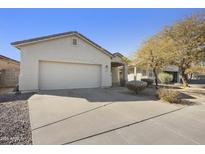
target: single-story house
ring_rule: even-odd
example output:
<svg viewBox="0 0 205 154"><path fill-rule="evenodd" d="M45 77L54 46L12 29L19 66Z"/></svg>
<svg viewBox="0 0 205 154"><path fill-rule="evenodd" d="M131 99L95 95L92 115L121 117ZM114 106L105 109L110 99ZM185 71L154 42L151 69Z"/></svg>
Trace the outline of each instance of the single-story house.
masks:
<svg viewBox="0 0 205 154"><path fill-rule="evenodd" d="M128 81L139 80L143 79L143 78L155 80L155 78L152 70L147 69L147 70L140 69L134 65L129 65L128 68ZM171 82L174 83L180 83L182 79L180 78L182 78L180 74L179 69L177 66L173 65L170 65L166 67L161 71L164 72L171 74L173 78ZM195 73L191 75L193 76L189 76L189 83L198 84L205 84L205 77L204 73ZM205 68L205 61L202 61L200 65Z"/></svg>
<svg viewBox="0 0 205 154"><path fill-rule="evenodd" d="M86 37L75 31L67 32L20 41L17 41L10 44L19 49L21 54L21 59L19 81L19 90L24 91L52 90L57 89L65 89L86 88L105 87L109 87L113 85L118 85L127 81L127 67L126 63L122 60L122 55L118 53L114 54L111 53Z"/></svg>
<svg viewBox="0 0 205 154"><path fill-rule="evenodd" d="M16 60L12 59L2 55L0 55L0 86L1 88L8 87L14 87L16 86L18 82L18 78L20 70L20 62Z"/></svg>

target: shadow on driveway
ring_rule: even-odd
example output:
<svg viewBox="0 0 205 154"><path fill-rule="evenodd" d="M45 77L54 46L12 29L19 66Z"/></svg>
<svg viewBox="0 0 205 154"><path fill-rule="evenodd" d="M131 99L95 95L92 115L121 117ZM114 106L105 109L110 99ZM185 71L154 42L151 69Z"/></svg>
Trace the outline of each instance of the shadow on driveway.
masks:
<svg viewBox="0 0 205 154"><path fill-rule="evenodd" d="M8 94L0 95L0 103L10 102L17 101L28 100L31 96L35 94L36 93L24 93L20 94L21 93L17 94Z"/></svg>
<svg viewBox="0 0 205 154"><path fill-rule="evenodd" d="M111 88L98 88L80 89L60 90L55 90L41 91L37 94L42 95L50 95L57 96L68 97L83 98L90 102L115 102L134 101L144 101L159 100L159 98L157 96L157 92L155 88L148 88L138 94L136 94L125 87L113 87ZM183 99L197 99L194 97L189 95L189 94L182 92L180 92L180 98ZM194 104L189 104L192 105Z"/></svg>
<svg viewBox="0 0 205 154"><path fill-rule="evenodd" d="M50 95L66 97L70 97L83 98L89 101L90 102L114 102L133 101L144 101L157 100L157 98L156 96L152 91L150 96L148 93L148 95L144 94L147 92L141 93L140 93L137 95L126 88L124 87L117 87L115 88L97 88L81 89L63 90L57 90L41 91L37 94L42 95Z"/></svg>

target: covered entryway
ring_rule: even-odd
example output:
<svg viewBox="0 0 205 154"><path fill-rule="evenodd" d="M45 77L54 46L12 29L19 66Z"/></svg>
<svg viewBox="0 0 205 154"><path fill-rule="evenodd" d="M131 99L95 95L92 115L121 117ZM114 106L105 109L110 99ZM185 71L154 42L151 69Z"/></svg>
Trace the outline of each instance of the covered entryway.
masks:
<svg viewBox="0 0 205 154"><path fill-rule="evenodd" d="M75 63L57 62L40 61L39 64L39 89L42 90L64 89L87 88L93 88L100 87L101 85L101 67L100 65L92 64Z"/></svg>
<svg viewBox="0 0 205 154"><path fill-rule="evenodd" d="M122 57L124 56L119 53L115 53L111 63L112 80L112 86L125 86L127 81L127 64L123 61Z"/></svg>

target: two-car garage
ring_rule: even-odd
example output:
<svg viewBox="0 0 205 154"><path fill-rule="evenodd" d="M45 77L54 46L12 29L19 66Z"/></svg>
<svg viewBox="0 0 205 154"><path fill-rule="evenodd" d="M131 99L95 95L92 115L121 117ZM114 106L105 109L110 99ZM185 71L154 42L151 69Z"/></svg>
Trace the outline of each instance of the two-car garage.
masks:
<svg viewBox="0 0 205 154"><path fill-rule="evenodd" d="M101 85L101 65L91 64L76 63L58 62L44 61L40 61L39 64L39 88L40 90L63 89L86 88L91 88L100 87Z"/></svg>

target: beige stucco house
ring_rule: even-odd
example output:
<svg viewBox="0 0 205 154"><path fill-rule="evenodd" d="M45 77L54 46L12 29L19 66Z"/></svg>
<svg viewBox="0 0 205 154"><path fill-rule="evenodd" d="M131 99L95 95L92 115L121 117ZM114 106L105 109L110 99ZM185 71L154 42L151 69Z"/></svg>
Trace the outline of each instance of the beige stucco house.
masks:
<svg viewBox="0 0 205 154"><path fill-rule="evenodd" d="M0 88L9 87L14 87L16 86L18 82L18 78L20 70L20 65L19 61L17 61L15 60L2 55L0 55Z"/></svg>
<svg viewBox="0 0 205 154"><path fill-rule="evenodd" d="M22 91L51 90L56 89L65 89L86 88L105 87L109 87L113 85L119 85L122 80L126 83L127 77L127 68L125 63L124 63L120 54L113 54L108 51L95 43L86 37L79 33L74 31L75 32L69 32L40 37L11 43L12 45L20 50L21 54L20 74L19 79L19 89ZM121 72L121 77L120 78L120 73Z"/></svg>

